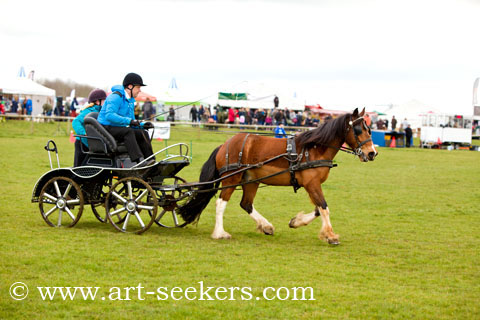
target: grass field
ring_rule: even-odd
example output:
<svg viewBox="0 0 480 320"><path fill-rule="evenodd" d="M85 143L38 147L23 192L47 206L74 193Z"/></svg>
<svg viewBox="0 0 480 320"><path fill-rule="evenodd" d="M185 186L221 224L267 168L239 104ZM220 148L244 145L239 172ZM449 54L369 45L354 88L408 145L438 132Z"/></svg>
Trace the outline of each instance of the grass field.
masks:
<svg viewBox="0 0 480 320"><path fill-rule="evenodd" d="M213 199L197 225L179 229L164 229L154 226L141 236L118 233L110 225L98 223L88 207L77 225L72 229L48 227L42 219L37 205L30 202L32 189L38 178L49 169L47 153L42 149L47 140L53 138L58 144L62 167L73 164L73 144L69 144L66 123L33 124L21 121L0 122L0 142L2 153L0 160L0 318L87 318L264 319L480 319L480 187L480 152L381 148L375 162L365 163L343 153L335 157L339 167L333 169L324 187L334 231L342 237L340 246L330 246L317 238L321 223L319 219L308 226L293 230L288 227L289 220L299 211L310 212L313 208L303 188L296 194L288 187L260 188L254 206L277 228L274 237L256 233L254 223L239 206L241 192L235 193L226 210L224 225L234 238L223 242L209 239L215 222ZM193 163L179 173L188 181L197 181L200 168L213 149L229 136L191 127L173 127L170 143L185 142L193 144ZM159 287L186 289L193 286L198 294L190 294L196 300L158 300L152 295L137 296L138 291L131 291L129 301L122 290L122 300L108 299L111 287L136 287L140 284L148 291L154 291ZM60 296L43 302L37 287L100 287L97 299L85 301L79 297L63 301ZM314 300L266 300L261 294L266 287L282 288L312 287ZM229 300L231 290L218 296L227 300L199 300L200 281L206 287L250 287L252 298L237 291L233 300ZM29 286L29 294L25 300L18 301L11 298L8 288L18 280ZM154 141L154 150L160 149L165 143ZM285 297L286 289L281 289L281 297Z"/></svg>

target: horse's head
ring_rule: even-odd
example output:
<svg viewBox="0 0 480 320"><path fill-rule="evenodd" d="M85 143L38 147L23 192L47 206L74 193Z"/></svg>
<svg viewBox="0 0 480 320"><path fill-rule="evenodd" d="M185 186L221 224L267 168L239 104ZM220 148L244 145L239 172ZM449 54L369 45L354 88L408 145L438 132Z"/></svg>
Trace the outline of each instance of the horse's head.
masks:
<svg viewBox="0 0 480 320"><path fill-rule="evenodd" d="M371 138L371 130L364 119L365 107L360 114L357 107L351 115L351 116L346 118L346 122L347 132L345 142L353 149L355 153L359 158L362 162L373 161L377 154L378 154L375 148Z"/></svg>

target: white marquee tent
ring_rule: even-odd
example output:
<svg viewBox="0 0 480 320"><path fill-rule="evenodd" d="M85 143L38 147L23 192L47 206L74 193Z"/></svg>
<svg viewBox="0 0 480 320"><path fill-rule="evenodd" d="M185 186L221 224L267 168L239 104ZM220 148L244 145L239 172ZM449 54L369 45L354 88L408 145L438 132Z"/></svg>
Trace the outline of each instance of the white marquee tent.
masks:
<svg viewBox="0 0 480 320"><path fill-rule="evenodd" d="M33 108L32 115L37 115L43 112L42 106L46 103L48 103L54 106L56 93L55 90L46 87L27 78L23 77L15 77L17 78L4 79L0 79L0 91L4 94L12 94L22 98L26 97L32 99Z"/></svg>
<svg viewBox="0 0 480 320"><path fill-rule="evenodd" d="M421 127L421 115L429 113L436 113L440 111L420 101L416 100L412 100L405 103L397 105L392 105L386 109L382 110L387 116L380 116L380 118L386 118L390 121L393 115L397 120L397 130L402 122L406 118L410 125L411 125L412 129Z"/></svg>
<svg viewBox="0 0 480 320"><path fill-rule="evenodd" d="M279 108L283 109L287 108L291 110L299 110L303 111L305 107L305 101L297 96L293 91L289 93L284 90L281 90L277 88L273 88L268 86L263 83L259 83L246 81L235 87L235 93L230 90L220 91L223 92L228 92L234 94L238 94L245 93L247 96L247 100L221 99L217 99L216 103L223 106L252 108L273 109L274 105L273 100L276 95L279 99Z"/></svg>

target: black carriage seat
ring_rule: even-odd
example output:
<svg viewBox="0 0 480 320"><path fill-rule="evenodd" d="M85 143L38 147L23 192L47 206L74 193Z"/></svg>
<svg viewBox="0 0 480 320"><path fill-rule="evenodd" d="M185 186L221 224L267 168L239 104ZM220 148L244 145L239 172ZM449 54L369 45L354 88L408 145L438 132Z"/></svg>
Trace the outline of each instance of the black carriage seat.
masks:
<svg viewBox="0 0 480 320"><path fill-rule="evenodd" d="M127 153L127 148L123 142L117 142L113 136L97 121L98 112L92 112L87 115L84 120L85 127L88 143L90 152L98 154L122 154ZM88 138L89 137L94 137L92 138Z"/></svg>

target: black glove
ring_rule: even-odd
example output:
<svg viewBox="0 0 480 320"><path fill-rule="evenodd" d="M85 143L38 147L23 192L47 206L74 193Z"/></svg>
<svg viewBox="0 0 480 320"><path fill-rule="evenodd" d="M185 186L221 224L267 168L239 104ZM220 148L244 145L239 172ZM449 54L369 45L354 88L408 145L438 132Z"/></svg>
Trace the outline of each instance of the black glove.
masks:
<svg viewBox="0 0 480 320"><path fill-rule="evenodd" d="M139 127L140 125L139 121L132 119L130 122L130 127Z"/></svg>
<svg viewBox="0 0 480 320"><path fill-rule="evenodd" d="M146 122L143 124L143 128L146 129L150 129L154 128L153 124L150 122Z"/></svg>

